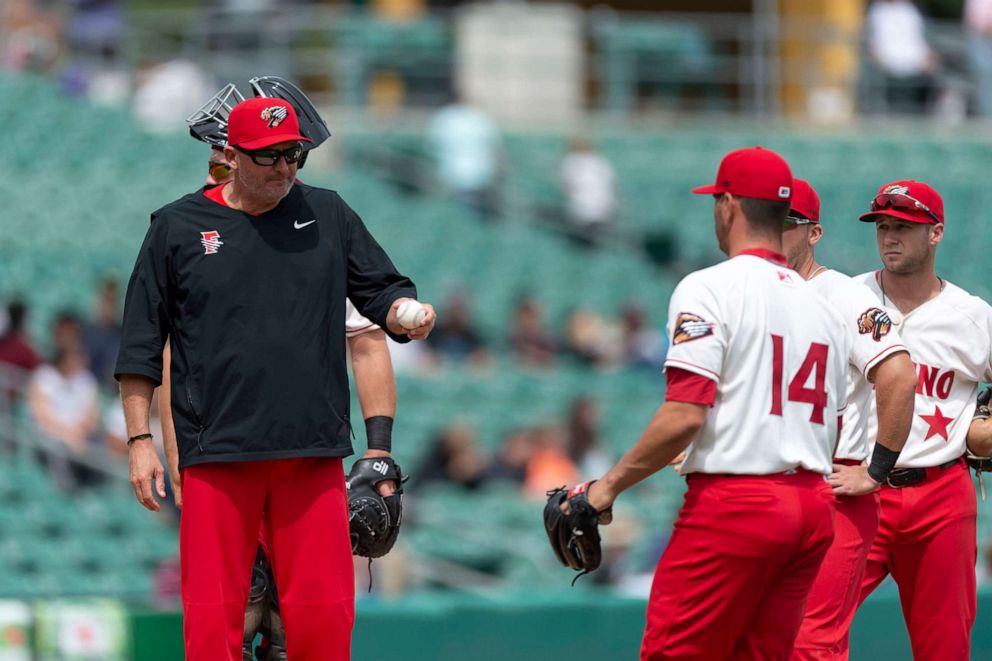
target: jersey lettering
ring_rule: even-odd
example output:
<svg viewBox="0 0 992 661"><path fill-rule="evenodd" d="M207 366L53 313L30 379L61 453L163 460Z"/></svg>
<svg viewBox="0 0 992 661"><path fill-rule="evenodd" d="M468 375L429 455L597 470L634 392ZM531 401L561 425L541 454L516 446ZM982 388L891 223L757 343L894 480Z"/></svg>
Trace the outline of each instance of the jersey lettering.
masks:
<svg viewBox="0 0 992 661"><path fill-rule="evenodd" d="M951 370L941 373L940 369L936 367L932 367L922 363L917 363L918 373L919 371L916 393L933 398L936 394L937 399L946 400L950 396L955 377L955 372Z"/></svg>
<svg viewBox="0 0 992 661"><path fill-rule="evenodd" d="M813 342L810 347L802 364L788 386L788 401L810 404L812 408L809 421L816 424L824 424L824 410L828 402L825 386L829 349L828 345ZM783 337L772 333L773 355L772 396L772 406L770 414L783 416L782 393L783 367ZM815 378L812 389L806 385L811 375Z"/></svg>

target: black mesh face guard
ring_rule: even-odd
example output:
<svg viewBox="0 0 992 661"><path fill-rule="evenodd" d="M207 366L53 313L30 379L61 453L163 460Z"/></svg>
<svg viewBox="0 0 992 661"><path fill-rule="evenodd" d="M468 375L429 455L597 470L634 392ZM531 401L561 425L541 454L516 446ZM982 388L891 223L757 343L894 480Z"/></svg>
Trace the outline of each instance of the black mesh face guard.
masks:
<svg viewBox="0 0 992 661"><path fill-rule="evenodd" d="M312 150L324 142L331 134L324 119L320 116L315 107L305 93L292 83L282 78L275 76L261 76L250 79L249 83L256 97L280 98L290 103L296 112L299 122L301 134L313 142L303 144L305 151Z"/></svg>
<svg viewBox="0 0 992 661"><path fill-rule="evenodd" d="M212 145L223 147L227 144L228 117L234 106L245 100L234 84L230 82L186 120L189 127L190 133L193 137Z"/></svg>

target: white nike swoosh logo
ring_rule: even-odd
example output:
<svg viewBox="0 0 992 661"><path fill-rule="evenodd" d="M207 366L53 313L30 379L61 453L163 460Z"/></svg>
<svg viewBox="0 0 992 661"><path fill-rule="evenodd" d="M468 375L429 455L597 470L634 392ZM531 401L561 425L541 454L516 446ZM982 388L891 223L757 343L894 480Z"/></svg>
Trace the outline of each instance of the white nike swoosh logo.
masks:
<svg viewBox="0 0 992 661"><path fill-rule="evenodd" d="M314 219L304 223L300 223L299 221L294 221L294 228L296 229L300 229L305 227L311 224L316 222L316 219Z"/></svg>

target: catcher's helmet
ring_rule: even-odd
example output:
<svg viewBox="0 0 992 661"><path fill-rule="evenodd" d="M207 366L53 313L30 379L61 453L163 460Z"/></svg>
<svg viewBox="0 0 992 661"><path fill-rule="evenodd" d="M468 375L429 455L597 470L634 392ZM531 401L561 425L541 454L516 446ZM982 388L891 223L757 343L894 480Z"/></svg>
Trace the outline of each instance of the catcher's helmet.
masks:
<svg viewBox="0 0 992 661"><path fill-rule="evenodd" d="M293 83L276 76L253 77L249 83L256 97L279 98L286 101L292 105L298 118L301 134L312 141L308 143L303 143L304 150L308 151L323 143L331 134L325 122L307 96ZM234 106L245 100L234 84L229 83L186 120L192 136L210 144L223 147L227 144L228 117Z"/></svg>
<svg viewBox="0 0 992 661"><path fill-rule="evenodd" d="M280 98L290 103L296 112L299 122L301 134L312 141L303 145L304 150L309 151L323 143L331 134L325 122L304 92L291 82L276 76L261 76L253 78L249 81L256 97Z"/></svg>

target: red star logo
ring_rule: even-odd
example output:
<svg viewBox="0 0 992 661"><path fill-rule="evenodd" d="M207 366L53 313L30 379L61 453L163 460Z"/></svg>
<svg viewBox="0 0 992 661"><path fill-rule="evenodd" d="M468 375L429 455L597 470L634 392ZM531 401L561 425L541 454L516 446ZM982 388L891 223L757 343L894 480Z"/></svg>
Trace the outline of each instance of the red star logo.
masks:
<svg viewBox="0 0 992 661"><path fill-rule="evenodd" d="M940 410L939 406L935 406L935 411L933 415L926 415L920 414L920 417L928 423L929 427L927 434L924 440L927 440L933 436L938 435L942 436L946 442L948 439L948 434L947 425L954 419L949 417L944 416Z"/></svg>

